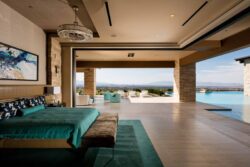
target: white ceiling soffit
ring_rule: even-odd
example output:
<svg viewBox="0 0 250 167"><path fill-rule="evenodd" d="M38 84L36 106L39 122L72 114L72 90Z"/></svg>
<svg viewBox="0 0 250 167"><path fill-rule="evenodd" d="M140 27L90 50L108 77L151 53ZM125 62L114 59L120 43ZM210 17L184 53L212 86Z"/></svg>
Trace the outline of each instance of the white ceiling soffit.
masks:
<svg viewBox="0 0 250 167"><path fill-rule="evenodd" d="M71 2L82 3L84 12L80 12L80 19L85 26L93 24L96 29L100 37L83 43L125 43L134 44L138 43L159 44L165 48L181 48L192 42L230 18L242 11L250 6L250 0L108 0L109 8L112 21L112 26L109 25L106 9L104 4L105 0L1 0L5 3L26 17L39 26L46 30L56 30L59 24L72 23L74 19L74 14L72 8L66 3ZM185 26L181 25L200 8L205 3L207 4L193 16ZM64 43L69 41L60 41ZM174 14L174 18L170 16Z"/></svg>
<svg viewBox="0 0 250 167"><path fill-rule="evenodd" d="M239 13L250 6L250 1L248 0L240 0L240 1L235 3L233 6L229 7L226 11L221 13L222 14L209 21L209 23L203 27L201 27L198 31L193 34L189 36L188 36L182 40L178 43L180 47L184 47L186 45L190 43L204 34L208 32L217 26L221 24L232 17L238 13ZM247 26L250 27L250 25Z"/></svg>
<svg viewBox="0 0 250 167"><path fill-rule="evenodd" d="M222 40L233 35L249 28L250 26L250 15L241 20L235 23L221 31L215 34L208 38L208 40Z"/></svg>
<svg viewBox="0 0 250 167"><path fill-rule="evenodd" d="M175 48L173 47L179 48L184 46L198 38L202 35L219 25L225 21L248 7L250 3L250 1L236 0L208 0L206 5L184 26L181 25L206 1L204 0L147 0L108 0L113 25L110 27L108 23L108 19L103 0L83 0L90 15L93 21L96 26L101 38L90 41L94 43L98 42L109 43L162 43L168 47ZM171 13L175 15L173 18L170 17Z"/></svg>
<svg viewBox="0 0 250 167"><path fill-rule="evenodd" d="M180 58L184 57L190 54L194 53L194 51L139 51L135 50L125 51L107 51L99 50L89 51L81 50L77 50L75 53L76 57L77 55L77 60L88 61L167 61L176 60ZM130 53L134 53L134 57L131 58L127 55Z"/></svg>

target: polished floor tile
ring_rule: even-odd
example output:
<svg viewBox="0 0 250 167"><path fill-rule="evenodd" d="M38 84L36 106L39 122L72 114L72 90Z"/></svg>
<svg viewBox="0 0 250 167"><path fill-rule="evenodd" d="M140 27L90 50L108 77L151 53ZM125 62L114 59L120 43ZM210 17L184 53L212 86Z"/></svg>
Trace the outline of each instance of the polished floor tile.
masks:
<svg viewBox="0 0 250 167"><path fill-rule="evenodd" d="M139 104L131 103L127 100L123 100L122 103L115 104L109 103L97 103L94 107L98 108L101 112L118 112L120 119L137 119L141 120L147 133L151 140L165 167L236 167L248 167L250 163L250 125L239 121L230 119L205 110L207 108L214 108L212 106L201 103L177 103L155 104Z"/></svg>

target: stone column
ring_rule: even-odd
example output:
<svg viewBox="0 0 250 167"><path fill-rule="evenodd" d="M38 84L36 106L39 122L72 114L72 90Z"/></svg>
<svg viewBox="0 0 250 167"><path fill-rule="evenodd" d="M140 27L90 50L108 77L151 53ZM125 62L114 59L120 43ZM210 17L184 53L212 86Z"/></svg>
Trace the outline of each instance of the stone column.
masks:
<svg viewBox="0 0 250 167"><path fill-rule="evenodd" d="M245 59L244 62L244 95L246 96L250 96L250 57L249 59Z"/></svg>
<svg viewBox="0 0 250 167"><path fill-rule="evenodd" d="M61 47L59 41L54 37L48 36L47 45L47 55L48 53L47 60L47 85L56 86L61 88ZM58 102L58 101L61 102L62 100L62 94L60 93L61 94L54 95L55 101Z"/></svg>
<svg viewBox="0 0 250 167"><path fill-rule="evenodd" d="M85 69L84 72L84 94L86 94L92 96L96 95L96 69L94 68L87 68L89 69Z"/></svg>
<svg viewBox="0 0 250 167"><path fill-rule="evenodd" d="M96 95L96 69L94 68L77 68L77 72L83 72L84 74L84 89L83 93L87 95L93 96Z"/></svg>
<svg viewBox="0 0 250 167"><path fill-rule="evenodd" d="M174 92L174 96L178 101L183 102L195 102L196 100L196 66L197 65L193 64L182 66L180 66L180 64L178 60L175 62L174 77L174 86L173 84Z"/></svg>

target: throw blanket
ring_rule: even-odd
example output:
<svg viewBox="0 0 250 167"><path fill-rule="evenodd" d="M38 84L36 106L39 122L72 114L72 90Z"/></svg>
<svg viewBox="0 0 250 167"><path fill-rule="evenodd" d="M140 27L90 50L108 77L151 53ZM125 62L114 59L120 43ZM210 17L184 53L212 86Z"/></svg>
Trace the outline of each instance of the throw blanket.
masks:
<svg viewBox="0 0 250 167"><path fill-rule="evenodd" d="M15 117L8 120L4 120L0 122L0 138L26 139L32 139L30 138L39 139L66 139L73 147L78 148L81 143L82 137L98 116L99 114L98 110L91 108L71 108L51 107L25 116L19 117Z"/></svg>

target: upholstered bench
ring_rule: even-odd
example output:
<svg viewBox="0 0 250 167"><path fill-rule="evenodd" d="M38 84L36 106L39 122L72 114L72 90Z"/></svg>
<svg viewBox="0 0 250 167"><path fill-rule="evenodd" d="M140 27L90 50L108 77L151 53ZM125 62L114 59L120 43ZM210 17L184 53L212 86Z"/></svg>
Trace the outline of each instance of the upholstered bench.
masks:
<svg viewBox="0 0 250 167"><path fill-rule="evenodd" d="M108 113L104 112L106 113L101 113L96 120L97 121L114 121L118 122L119 118L118 114L116 113Z"/></svg>
<svg viewBox="0 0 250 167"><path fill-rule="evenodd" d="M116 136L117 132L118 122L119 119L118 114L112 113L102 113L96 120L86 133L84 136L82 143L82 147L81 151L83 154L91 147L101 147L112 148L112 157L105 163L104 167L108 165L114 158L114 148L116 141Z"/></svg>
<svg viewBox="0 0 250 167"><path fill-rule="evenodd" d="M82 144L82 146L86 148L93 147L112 147L115 145L116 139L117 130L118 122L118 114L110 113L102 113L93 124L89 129L84 136Z"/></svg>

